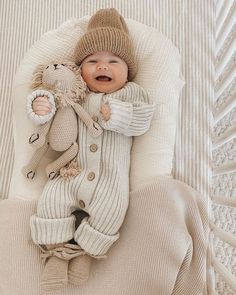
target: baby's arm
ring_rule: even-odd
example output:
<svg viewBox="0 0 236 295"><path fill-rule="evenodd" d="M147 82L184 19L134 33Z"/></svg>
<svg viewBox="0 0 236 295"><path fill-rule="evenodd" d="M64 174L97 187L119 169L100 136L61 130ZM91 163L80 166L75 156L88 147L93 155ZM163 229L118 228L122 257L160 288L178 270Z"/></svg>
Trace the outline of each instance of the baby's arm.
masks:
<svg viewBox="0 0 236 295"><path fill-rule="evenodd" d="M54 115L56 111L56 107L54 99L54 97L50 92L43 90L36 90L31 93L27 98L27 107L26 105L28 115L29 117L35 124L40 125L45 123L51 120Z"/></svg>
<svg viewBox="0 0 236 295"><path fill-rule="evenodd" d="M105 129L121 133L127 136L138 136L143 134L149 129L150 125L156 106L155 104L150 101L148 94L145 90L134 83L129 83L129 85L123 89L120 93L123 98L122 100L118 99L117 95L119 94L118 92L114 95L107 95L104 101L105 106L108 105L107 111L110 107L110 118L107 120L103 117L101 124L101 126ZM124 94L127 98L127 101L124 101Z"/></svg>

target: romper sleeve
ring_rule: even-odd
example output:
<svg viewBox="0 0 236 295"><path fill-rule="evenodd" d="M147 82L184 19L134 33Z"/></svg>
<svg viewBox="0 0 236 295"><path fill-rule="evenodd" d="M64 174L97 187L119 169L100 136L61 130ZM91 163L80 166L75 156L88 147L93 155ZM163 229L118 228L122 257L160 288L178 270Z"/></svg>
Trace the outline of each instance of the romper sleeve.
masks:
<svg viewBox="0 0 236 295"><path fill-rule="evenodd" d="M26 108L28 116L36 125L41 125L51 120L54 115L56 111L56 106L53 94L48 91L44 90L40 89L42 90L36 90L31 93L27 98ZM51 111L46 115L38 115L33 111L32 104L35 99L40 96L46 96L48 97L51 108Z"/></svg>
<svg viewBox="0 0 236 295"><path fill-rule="evenodd" d="M103 103L108 104L111 110L111 115L108 121L101 119L101 126L105 129L116 132L121 133L127 136L138 136L143 134L149 129L151 122L156 106L153 102L151 102L147 91L135 83L129 82L122 90L118 91L113 94L108 94L104 96Z"/></svg>

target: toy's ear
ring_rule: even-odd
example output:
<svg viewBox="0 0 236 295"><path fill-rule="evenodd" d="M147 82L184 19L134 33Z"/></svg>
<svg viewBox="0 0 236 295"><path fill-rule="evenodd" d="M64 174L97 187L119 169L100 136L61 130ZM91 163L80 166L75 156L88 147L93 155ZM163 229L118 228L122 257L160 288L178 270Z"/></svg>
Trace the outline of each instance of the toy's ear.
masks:
<svg viewBox="0 0 236 295"><path fill-rule="evenodd" d="M73 62L64 62L63 64L69 69L75 73L76 74L81 73L80 68L78 65Z"/></svg>
<svg viewBox="0 0 236 295"><path fill-rule="evenodd" d="M34 74L36 74L40 72L42 72L50 65L39 64L36 68L34 72Z"/></svg>
<svg viewBox="0 0 236 295"><path fill-rule="evenodd" d="M38 65L33 75L32 84L32 88L35 89L41 86L42 85L42 81L43 73L47 66L48 65Z"/></svg>

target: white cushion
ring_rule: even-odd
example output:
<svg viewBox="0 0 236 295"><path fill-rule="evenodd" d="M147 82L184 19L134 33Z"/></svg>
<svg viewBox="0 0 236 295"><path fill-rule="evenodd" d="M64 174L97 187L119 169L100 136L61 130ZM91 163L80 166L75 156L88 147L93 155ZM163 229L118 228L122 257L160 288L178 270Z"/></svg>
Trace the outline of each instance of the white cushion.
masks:
<svg viewBox="0 0 236 295"><path fill-rule="evenodd" d="M131 166L130 175L131 191L144 183L149 182L158 175L162 175L171 176L175 139L175 135L178 110L178 101L180 92L184 83L180 76L180 55L173 43L155 29L130 19L126 19L135 48L135 52L138 62L138 73L134 81L149 91L151 98L157 103L157 109L154 115L150 130L145 134L139 137L135 136L131 156ZM22 167L27 164L35 150L28 143L28 138L37 128L27 117L25 108L27 95L31 92L29 87L31 82L33 72L38 64L44 64L69 60L73 60L73 54L74 48L78 40L85 33L89 17L87 16L80 19L73 19L68 21L55 30L45 33L41 38L28 52L17 71L14 82L13 91L13 112L14 132L15 160L10 190L10 197L17 197L25 199L37 199L40 195L47 179L44 169L47 163L56 158L57 154L52 152L47 154L41 163L36 176L34 180L29 180L24 177L21 172Z"/></svg>

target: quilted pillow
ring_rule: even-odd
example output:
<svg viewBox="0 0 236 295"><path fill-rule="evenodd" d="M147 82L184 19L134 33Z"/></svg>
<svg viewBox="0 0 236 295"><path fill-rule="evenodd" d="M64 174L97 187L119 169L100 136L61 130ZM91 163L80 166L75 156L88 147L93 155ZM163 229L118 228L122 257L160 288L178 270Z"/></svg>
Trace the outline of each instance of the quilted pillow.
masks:
<svg viewBox="0 0 236 295"><path fill-rule="evenodd" d="M134 81L149 91L152 100L156 102L157 106L150 129L146 134L134 138L131 156L131 163L130 178L131 190L135 190L138 186L150 181L157 176L162 175L171 176L175 139L175 135L178 111L178 102L180 92L184 83L180 76L180 55L173 43L155 29L130 19L126 19L134 46L139 69ZM54 153L50 151L42 161L36 176L34 180L29 180L24 177L21 172L22 167L27 164L35 150L28 143L28 138L37 128L27 117L25 108L27 95L30 93L30 85L33 73L38 64L44 64L74 59L73 52L78 39L84 34L90 17L87 16L80 19L72 19L61 25L58 29L45 33L41 38L28 52L17 71L15 78L13 89L13 120L14 128L15 160L10 191L10 197L17 197L25 199L37 199L40 195L47 179L45 173L44 166L58 156Z"/></svg>

